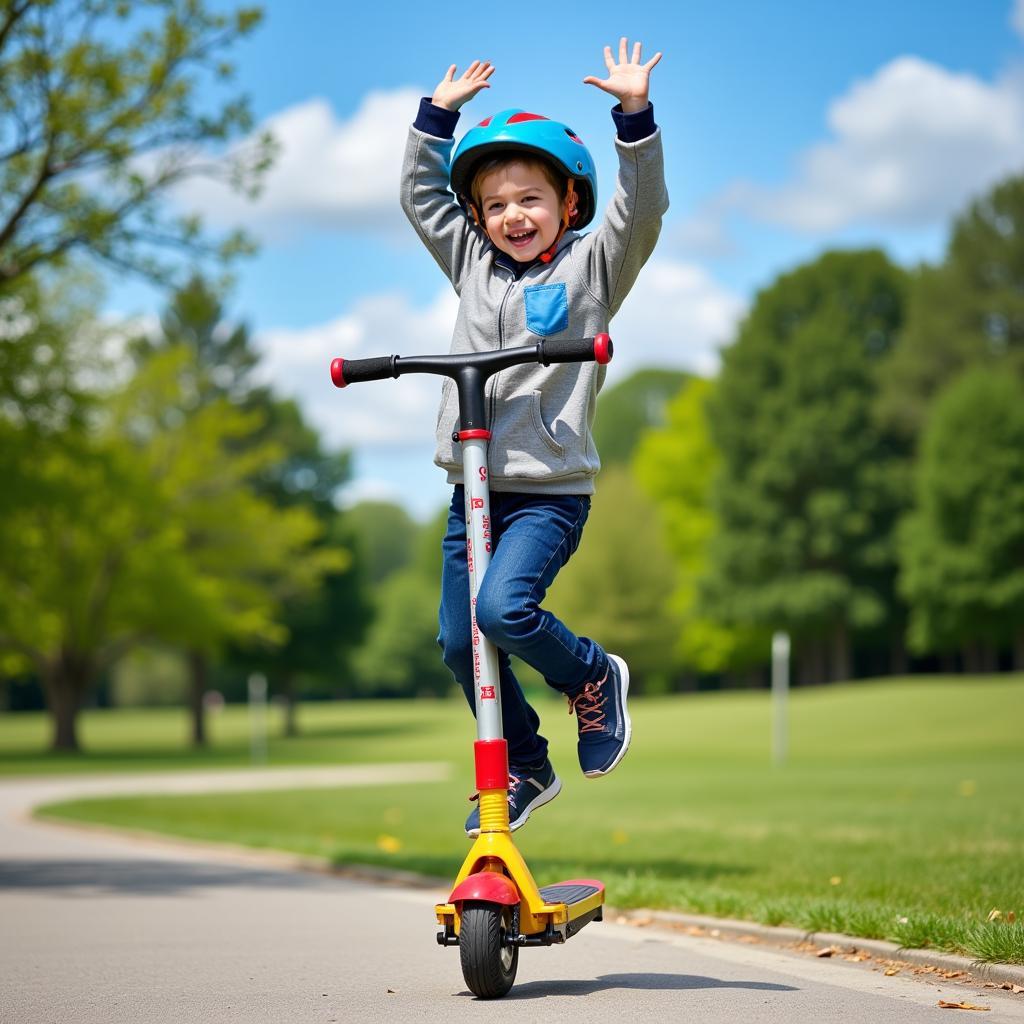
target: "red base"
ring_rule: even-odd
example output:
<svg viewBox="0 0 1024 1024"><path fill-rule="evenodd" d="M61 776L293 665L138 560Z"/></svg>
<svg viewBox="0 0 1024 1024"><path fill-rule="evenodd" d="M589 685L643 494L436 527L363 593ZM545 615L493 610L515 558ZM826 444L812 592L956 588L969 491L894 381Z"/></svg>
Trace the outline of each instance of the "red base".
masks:
<svg viewBox="0 0 1024 1024"><path fill-rule="evenodd" d="M474 744L476 783L478 790L506 789L508 785L508 769L507 742L502 738L492 740L477 740Z"/></svg>

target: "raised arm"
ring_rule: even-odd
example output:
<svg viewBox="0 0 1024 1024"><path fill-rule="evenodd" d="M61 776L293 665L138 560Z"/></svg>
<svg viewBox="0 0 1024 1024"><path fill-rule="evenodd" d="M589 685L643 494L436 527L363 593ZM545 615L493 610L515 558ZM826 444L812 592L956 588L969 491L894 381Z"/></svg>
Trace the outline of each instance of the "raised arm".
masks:
<svg viewBox="0 0 1024 1024"><path fill-rule="evenodd" d="M448 167L459 109L482 89L489 88L488 81L495 68L488 62L474 61L460 77L456 78L456 65L451 65L429 100L423 99L417 118L409 133L403 164L401 187L401 205L407 217L435 260L459 293L464 276L489 243L454 199L449 189Z"/></svg>
<svg viewBox="0 0 1024 1024"><path fill-rule="evenodd" d="M634 43L630 58L627 40L624 36L619 43L618 62L613 57L611 47L605 47L604 56L608 77L604 80L588 75L583 81L599 88L618 99L620 104L611 111L617 127L616 147L619 158L619 170L614 194L605 209L604 220L597 230L583 238L578 249L580 259L585 261L585 273L596 298L608 307L610 315L614 315L636 280L640 270L652 253L660 232L662 218L669 205L665 184L660 132L655 123L649 97L649 73L662 58L661 52L643 64L641 42Z"/></svg>

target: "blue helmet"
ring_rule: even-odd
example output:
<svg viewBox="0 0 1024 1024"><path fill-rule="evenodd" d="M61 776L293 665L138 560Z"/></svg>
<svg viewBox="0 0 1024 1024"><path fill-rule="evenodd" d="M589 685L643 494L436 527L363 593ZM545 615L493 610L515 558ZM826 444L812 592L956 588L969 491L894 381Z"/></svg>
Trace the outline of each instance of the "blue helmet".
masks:
<svg viewBox="0 0 1024 1024"><path fill-rule="evenodd" d="M494 154L521 152L525 155L547 159L568 177L575 180L579 212L572 226L580 229L593 219L596 208L597 179L593 158L580 138L566 125L543 116L517 109L508 109L487 118L467 132L456 147L451 163L450 178L451 189L465 206L471 204L470 188L476 168L482 160Z"/></svg>

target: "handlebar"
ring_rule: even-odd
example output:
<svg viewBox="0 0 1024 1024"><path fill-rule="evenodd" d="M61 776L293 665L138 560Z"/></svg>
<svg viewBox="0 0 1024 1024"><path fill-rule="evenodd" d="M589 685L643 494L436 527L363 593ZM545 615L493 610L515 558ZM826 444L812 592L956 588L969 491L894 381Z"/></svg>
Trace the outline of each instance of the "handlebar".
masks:
<svg viewBox="0 0 1024 1024"><path fill-rule="evenodd" d="M358 359L335 358L331 364L331 378L336 387L342 388L354 383L398 377L405 373L426 372L458 378L464 372L485 378L498 370L535 361L542 364L594 361L604 365L612 359L613 345L608 334L599 334L589 338L554 340L543 339L534 345L457 355L400 357L396 355Z"/></svg>

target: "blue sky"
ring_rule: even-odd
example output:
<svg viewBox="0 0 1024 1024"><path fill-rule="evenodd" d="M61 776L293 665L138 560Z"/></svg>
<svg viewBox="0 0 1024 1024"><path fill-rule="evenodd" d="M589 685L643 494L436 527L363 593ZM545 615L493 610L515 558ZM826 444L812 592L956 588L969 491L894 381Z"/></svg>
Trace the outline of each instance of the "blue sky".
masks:
<svg viewBox="0 0 1024 1024"><path fill-rule="evenodd" d="M904 264L940 256L950 215L991 182L1024 167L1024 0L859 1L792 0L771 4L738 0L637 4L627 17L621 3L534 7L489 6L474 17L443 15L438 6L407 3L331 4L302 0L269 0L264 25L236 51L240 87L249 94L258 121L272 127L285 149L260 203L248 206L198 182L175 197L216 226L242 222L263 242L259 256L239 267L229 313L248 322L266 356L266 371L282 392L294 394L331 443L353 449L357 476L345 497L388 496L426 517L447 499L444 476L430 463L437 381L409 379L335 391L328 379L330 357L446 350L456 299L402 218L396 199L400 151L419 96L429 93L448 65L485 57L497 65L491 87L465 109L459 131L497 109L516 105L560 118L583 137L598 161L600 207L610 194L616 165L608 97L580 80L603 72L602 49L624 34L665 55L652 76L652 97L664 139L671 206L658 248L612 328L617 347L610 383L642 365L673 365L713 374L718 352L756 292L779 273L831 246L879 245ZM113 286L109 306L119 314L153 314L160 298L137 283Z"/></svg>

